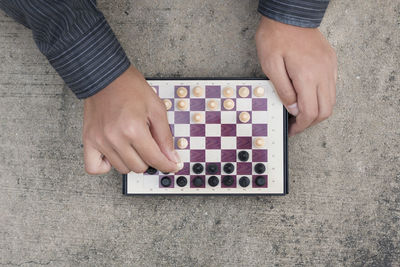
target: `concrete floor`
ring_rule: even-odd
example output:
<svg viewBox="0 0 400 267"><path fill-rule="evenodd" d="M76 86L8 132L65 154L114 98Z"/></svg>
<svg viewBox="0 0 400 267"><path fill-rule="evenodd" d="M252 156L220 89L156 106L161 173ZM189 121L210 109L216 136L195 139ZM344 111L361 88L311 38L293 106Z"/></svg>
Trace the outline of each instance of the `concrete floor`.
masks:
<svg viewBox="0 0 400 267"><path fill-rule="evenodd" d="M349 266L400 266L400 118L400 1L332 0L321 28L337 51L339 62L338 100L333 117L300 135L290 139L290 195L283 197L126 197L121 194L121 176L115 172L101 176L89 176L84 173L81 141L82 101L77 100L36 48L29 31L0 12L0 264L13 266L116 265L154 266L159 265L190 266L286 266L290 265ZM259 16L256 12L256 0L248 1L185 1L103 0L98 2L134 64L147 76L262 76L257 60L253 37Z"/></svg>

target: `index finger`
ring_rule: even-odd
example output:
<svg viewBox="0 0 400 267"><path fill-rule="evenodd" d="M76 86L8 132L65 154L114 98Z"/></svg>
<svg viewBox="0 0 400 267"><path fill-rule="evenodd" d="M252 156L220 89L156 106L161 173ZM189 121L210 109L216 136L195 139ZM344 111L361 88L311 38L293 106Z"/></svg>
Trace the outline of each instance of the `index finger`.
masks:
<svg viewBox="0 0 400 267"><path fill-rule="evenodd" d="M164 155L155 140L154 140L148 127L143 127L139 138L131 141L131 144L135 149L144 162L153 167L163 172L176 172L181 169L182 162L177 163L170 160Z"/></svg>
<svg viewBox="0 0 400 267"><path fill-rule="evenodd" d="M293 81L293 84L296 89L297 95L297 101L299 110L299 114L295 117L295 122L290 126L289 135L292 136L303 131L312 124L313 121L317 118L318 114L318 106L317 91L316 84L311 83L307 83L303 81Z"/></svg>

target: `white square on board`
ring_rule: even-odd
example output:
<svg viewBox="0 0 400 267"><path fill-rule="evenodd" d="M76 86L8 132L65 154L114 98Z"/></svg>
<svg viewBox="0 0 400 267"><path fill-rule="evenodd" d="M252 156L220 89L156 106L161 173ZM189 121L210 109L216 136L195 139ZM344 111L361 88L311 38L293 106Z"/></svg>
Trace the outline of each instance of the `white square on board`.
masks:
<svg viewBox="0 0 400 267"><path fill-rule="evenodd" d="M221 150L211 149L205 151L206 155L205 153L206 158L206 162L221 162Z"/></svg>
<svg viewBox="0 0 400 267"><path fill-rule="evenodd" d="M190 150L187 149L183 150L178 149L176 150L180 157L183 163L184 162L190 162Z"/></svg>
<svg viewBox="0 0 400 267"><path fill-rule="evenodd" d="M221 136L221 125L219 124L206 124L205 127L205 135L208 136Z"/></svg>
<svg viewBox="0 0 400 267"><path fill-rule="evenodd" d="M252 110L252 99L250 98L237 98L236 101L236 109L239 111L248 111Z"/></svg>
<svg viewBox="0 0 400 267"><path fill-rule="evenodd" d="M252 122L255 123L267 123L268 121L268 112L266 111L252 111Z"/></svg>
<svg viewBox="0 0 400 267"><path fill-rule="evenodd" d="M221 137L221 149L236 149L237 144L236 143L236 137Z"/></svg>
<svg viewBox="0 0 400 267"><path fill-rule="evenodd" d="M159 96L161 99L166 98L174 98L174 88L170 88L163 86L159 86Z"/></svg>
<svg viewBox="0 0 400 267"><path fill-rule="evenodd" d="M221 111L221 124L235 124L236 122L236 111Z"/></svg>
<svg viewBox="0 0 400 267"><path fill-rule="evenodd" d="M186 137L190 136L190 124L175 124L174 127L174 136L181 136Z"/></svg>
<svg viewBox="0 0 400 267"><path fill-rule="evenodd" d="M205 149L205 137L190 137L190 148L193 149Z"/></svg>
<svg viewBox="0 0 400 267"><path fill-rule="evenodd" d="M252 124L248 123L249 124L237 124L236 129L237 127L236 134L238 136L251 136L252 134Z"/></svg>
<svg viewBox="0 0 400 267"><path fill-rule="evenodd" d="M170 124L174 124L174 112L172 111L168 111L167 114L167 119L169 123Z"/></svg>

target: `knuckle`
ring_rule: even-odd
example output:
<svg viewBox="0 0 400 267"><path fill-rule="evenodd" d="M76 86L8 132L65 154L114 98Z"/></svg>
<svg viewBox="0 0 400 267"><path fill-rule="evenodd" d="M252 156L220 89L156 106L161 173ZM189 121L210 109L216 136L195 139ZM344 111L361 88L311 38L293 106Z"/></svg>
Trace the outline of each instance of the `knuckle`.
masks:
<svg viewBox="0 0 400 267"><path fill-rule="evenodd" d="M307 118L309 120L313 120L317 118L318 116L318 109L315 107L308 107L306 108L305 108L303 112L306 119Z"/></svg>
<svg viewBox="0 0 400 267"><path fill-rule="evenodd" d="M140 127L138 127L136 123L128 123L122 130L122 134L126 137L130 138L131 139L135 139L139 137L140 133Z"/></svg>
<svg viewBox="0 0 400 267"><path fill-rule="evenodd" d="M88 173L90 175L95 175L100 174L100 171L93 166L89 164L85 164L85 169L86 173Z"/></svg>
<svg viewBox="0 0 400 267"><path fill-rule="evenodd" d="M332 109L330 108L328 109L327 109L323 111L319 114L319 119L321 120L325 120L329 118L332 114Z"/></svg>

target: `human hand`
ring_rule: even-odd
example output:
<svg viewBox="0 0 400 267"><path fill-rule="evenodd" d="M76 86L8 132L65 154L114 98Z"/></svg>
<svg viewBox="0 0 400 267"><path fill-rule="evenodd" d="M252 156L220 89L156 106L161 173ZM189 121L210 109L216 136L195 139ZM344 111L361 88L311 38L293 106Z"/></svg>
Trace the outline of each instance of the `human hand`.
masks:
<svg viewBox="0 0 400 267"><path fill-rule="evenodd" d="M272 82L281 100L287 109L289 113L295 116L290 123L289 134L291 136L301 132L308 127L316 124L327 118L331 115L336 99L337 64L335 51L317 28L303 28L285 24L275 21L263 16L261 20L255 36L258 55L263 71Z"/></svg>
<svg viewBox="0 0 400 267"><path fill-rule="evenodd" d="M84 107L84 117L83 136L85 169L90 174L100 174L108 172L112 166L121 173L127 173L131 171L141 173L147 170L149 165L163 172L176 172L181 168L182 164L178 155L173 148L173 141L166 115L165 106L138 71L132 66L108 86L99 92L85 100Z"/></svg>

